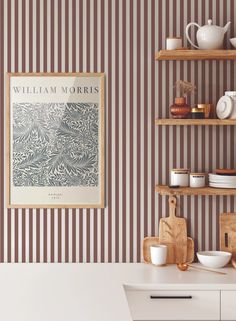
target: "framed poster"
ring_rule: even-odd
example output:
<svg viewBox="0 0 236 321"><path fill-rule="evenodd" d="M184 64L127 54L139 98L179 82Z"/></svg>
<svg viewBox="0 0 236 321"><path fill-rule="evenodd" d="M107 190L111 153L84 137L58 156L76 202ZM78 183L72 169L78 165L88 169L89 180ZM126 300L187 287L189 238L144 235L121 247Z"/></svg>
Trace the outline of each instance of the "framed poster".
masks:
<svg viewBox="0 0 236 321"><path fill-rule="evenodd" d="M7 75L7 193L7 206L11 208L99 208L104 207L104 74L100 73L12 73Z"/></svg>

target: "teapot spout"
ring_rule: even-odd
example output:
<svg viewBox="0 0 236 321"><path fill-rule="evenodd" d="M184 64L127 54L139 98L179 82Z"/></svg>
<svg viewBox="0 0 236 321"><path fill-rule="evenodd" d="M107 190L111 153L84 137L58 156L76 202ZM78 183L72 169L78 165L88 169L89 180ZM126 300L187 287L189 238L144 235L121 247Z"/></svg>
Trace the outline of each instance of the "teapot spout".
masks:
<svg viewBox="0 0 236 321"><path fill-rule="evenodd" d="M228 22L223 28L225 34L227 32L231 23L232 22Z"/></svg>

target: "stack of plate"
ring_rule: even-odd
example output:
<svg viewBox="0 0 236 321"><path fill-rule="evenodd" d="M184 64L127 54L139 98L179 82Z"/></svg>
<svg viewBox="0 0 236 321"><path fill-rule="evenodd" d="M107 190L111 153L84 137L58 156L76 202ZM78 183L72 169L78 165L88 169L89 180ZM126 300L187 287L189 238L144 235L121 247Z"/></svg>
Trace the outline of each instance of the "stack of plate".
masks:
<svg viewBox="0 0 236 321"><path fill-rule="evenodd" d="M209 185L210 187L221 188L236 188L236 176L232 175L209 174Z"/></svg>

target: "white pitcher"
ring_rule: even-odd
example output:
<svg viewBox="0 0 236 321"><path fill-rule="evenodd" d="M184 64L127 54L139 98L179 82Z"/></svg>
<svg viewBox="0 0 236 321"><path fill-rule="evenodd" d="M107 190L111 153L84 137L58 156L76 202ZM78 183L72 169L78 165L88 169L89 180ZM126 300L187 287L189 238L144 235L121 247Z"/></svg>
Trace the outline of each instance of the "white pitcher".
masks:
<svg viewBox="0 0 236 321"><path fill-rule="evenodd" d="M202 26L202 27L197 24L198 23L193 22L188 24L186 28L186 36L191 45L198 49L206 49L211 50L216 49L220 49L224 46L223 45L224 36L228 29L231 22L229 22L223 27L215 26L217 25L212 25L212 21L210 18L208 21L208 25ZM189 36L189 28L192 26L196 26L198 27L197 36L197 40L198 46L194 44L191 40Z"/></svg>

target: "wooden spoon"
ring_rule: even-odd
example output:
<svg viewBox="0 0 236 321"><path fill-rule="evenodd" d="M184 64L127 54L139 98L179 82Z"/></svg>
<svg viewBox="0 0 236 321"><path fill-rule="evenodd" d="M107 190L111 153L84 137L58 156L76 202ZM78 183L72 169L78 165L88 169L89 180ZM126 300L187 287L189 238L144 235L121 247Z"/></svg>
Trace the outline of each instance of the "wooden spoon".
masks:
<svg viewBox="0 0 236 321"><path fill-rule="evenodd" d="M207 269L202 267L198 267L191 265L187 263L178 263L177 265L178 269L182 271L186 271L189 267L194 268L192 269L202 270L215 273L218 274L227 275L225 274L227 273L218 271Z"/></svg>

